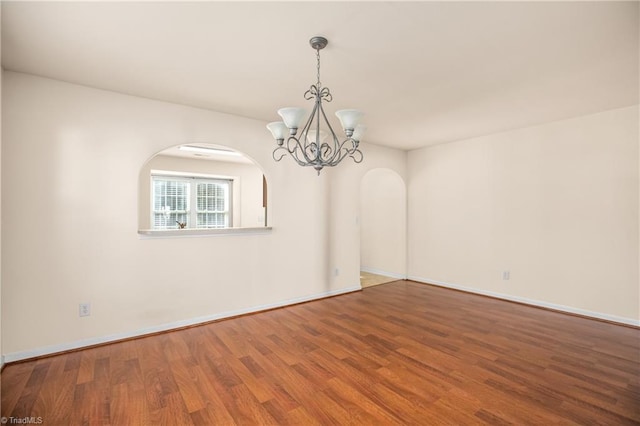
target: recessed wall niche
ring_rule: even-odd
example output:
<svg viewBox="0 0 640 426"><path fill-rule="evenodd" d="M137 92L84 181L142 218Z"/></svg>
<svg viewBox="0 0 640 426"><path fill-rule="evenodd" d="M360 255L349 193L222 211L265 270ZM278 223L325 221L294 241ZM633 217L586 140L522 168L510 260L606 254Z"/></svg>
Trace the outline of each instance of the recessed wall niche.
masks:
<svg viewBox="0 0 640 426"><path fill-rule="evenodd" d="M213 144L192 143L175 146L161 151L148 160L142 168L139 176L138 219L138 231L161 231L227 229L266 227L268 222L267 207L267 183L262 170L254 161L244 154L229 147Z"/></svg>

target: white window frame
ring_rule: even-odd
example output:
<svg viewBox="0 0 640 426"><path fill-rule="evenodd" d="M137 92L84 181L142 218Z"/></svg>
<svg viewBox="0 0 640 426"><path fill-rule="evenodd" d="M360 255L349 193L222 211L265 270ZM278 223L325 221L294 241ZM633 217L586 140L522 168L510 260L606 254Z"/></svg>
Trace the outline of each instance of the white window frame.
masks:
<svg viewBox="0 0 640 426"><path fill-rule="evenodd" d="M155 187L154 183L156 179L169 180L188 183L188 188L187 211L188 217L186 229L199 230L233 228L233 205L234 179L230 177L214 176L195 174L176 172L152 171L150 182L150 221L151 229L155 231L161 231L179 229L177 222L173 228L155 228L155 215L162 212L154 210L155 204ZM205 211L197 211L197 190L198 184L205 184L209 183L226 184L228 196L226 202L226 211L216 213L224 213L226 217L226 225L221 227L197 227L198 213L208 213Z"/></svg>

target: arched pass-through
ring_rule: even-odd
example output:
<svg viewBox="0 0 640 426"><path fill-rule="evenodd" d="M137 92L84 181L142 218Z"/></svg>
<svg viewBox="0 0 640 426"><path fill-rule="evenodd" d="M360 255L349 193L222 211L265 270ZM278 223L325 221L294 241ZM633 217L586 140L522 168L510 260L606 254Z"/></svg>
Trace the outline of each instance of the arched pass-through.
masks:
<svg viewBox="0 0 640 426"><path fill-rule="evenodd" d="M140 235L196 235L214 232L225 233L237 230L267 229L267 182L261 167L243 153L224 146L198 143L174 146L157 153L144 164L139 174L138 209L138 226Z"/></svg>

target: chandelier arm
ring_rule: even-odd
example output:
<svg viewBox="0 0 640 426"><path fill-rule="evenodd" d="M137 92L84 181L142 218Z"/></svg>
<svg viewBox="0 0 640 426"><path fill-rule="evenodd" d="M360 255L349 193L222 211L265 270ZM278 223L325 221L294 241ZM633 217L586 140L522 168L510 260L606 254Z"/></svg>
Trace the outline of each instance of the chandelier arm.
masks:
<svg viewBox="0 0 640 426"><path fill-rule="evenodd" d="M290 155L290 156L298 165L303 166L308 166L313 165L303 159L300 158L299 153L299 152L303 152L299 145L298 146L294 146L294 149L290 151L289 149L283 147L282 149L286 150ZM281 158L283 158L287 154L283 154Z"/></svg>
<svg viewBox="0 0 640 426"><path fill-rule="evenodd" d="M328 162L327 165L332 167L340 163L340 162L347 156L342 154L342 151L340 151L340 155L334 157L331 162Z"/></svg>
<svg viewBox="0 0 640 426"><path fill-rule="evenodd" d="M306 154L303 155L305 158L304 160L300 159L297 152L296 153L291 155L291 156L300 166L304 166L306 167L310 166L315 168L319 163L323 168L324 165L316 160L317 159L312 159L306 160L309 156ZM310 146L315 144L310 144L305 148L308 149L315 149L315 147ZM303 151L299 150L297 150L301 152Z"/></svg>
<svg viewBox="0 0 640 426"><path fill-rule="evenodd" d="M313 118L315 114L317 107L317 102L315 102L312 110L305 124L302 128L302 130L300 133L301 137L304 133L305 137L308 133L308 131L311 126L313 122ZM317 95L313 95L315 96L313 97L317 99Z"/></svg>
<svg viewBox="0 0 640 426"><path fill-rule="evenodd" d="M353 153L357 151L358 150L357 143L353 138L346 138L341 144L339 149L344 150L345 154L345 156ZM343 146L350 142L352 144L351 148Z"/></svg>
<svg viewBox="0 0 640 426"><path fill-rule="evenodd" d="M315 160L315 155L310 156L307 152L311 145L307 139L309 130L311 129L316 111L318 107L318 102L316 101L310 115L302 129L300 133L300 138L304 138L303 142L296 138L293 138L297 141L301 151L307 163L311 163ZM316 94L316 99L318 99L317 96Z"/></svg>
<svg viewBox="0 0 640 426"><path fill-rule="evenodd" d="M306 146L305 147L306 157L310 159L309 162L315 162L317 159L316 150L317 152L317 145L314 143L308 143L304 145Z"/></svg>
<svg viewBox="0 0 640 426"><path fill-rule="evenodd" d="M333 162L337 156L339 156L340 151L342 148L342 144L339 143L337 136L330 123L321 105L320 110L324 119L325 123L330 131L330 135L333 140L333 148L330 150L334 152L327 159L328 162ZM338 161L339 162L342 158L339 158Z"/></svg>
<svg viewBox="0 0 640 426"><path fill-rule="evenodd" d="M358 149L356 149L353 153L349 155L352 158L356 164L361 163L363 160L363 156L362 152Z"/></svg>
<svg viewBox="0 0 640 426"><path fill-rule="evenodd" d="M278 162L284 158L288 153L293 160L300 166L308 166L309 164L299 158L298 152L301 151L300 147L294 144L292 149L286 146L280 146L275 149L272 154L273 159ZM275 156L279 151L283 151L280 156Z"/></svg>
<svg viewBox="0 0 640 426"><path fill-rule="evenodd" d="M300 144L299 140L293 136L290 136L287 140L287 144L281 143L276 147L272 153L272 156L275 161L279 161L286 156L287 152L299 165L303 166L307 164L299 158L298 151L303 151L303 148ZM281 152L280 151L285 151L279 156L276 155Z"/></svg>
<svg viewBox="0 0 640 426"><path fill-rule="evenodd" d="M351 138L346 138L340 145L339 150L340 154L337 159L331 162L330 166L334 166L340 163L347 156L352 158L356 163L360 163L363 158L362 152L358 148L355 140ZM352 148L344 147L345 143L346 144L350 142L353 145Z"/></svg>
<svg viewBox="0 0 640 426"><path fill-rule="evenodd" d="M333 149L328 143L323 143L320 148L320 149L322 152L322 158L330 158L334 155L330 153L334 150Z"/></svg>
<svg viewBox="0 0 640 426"><path fill-rule="evenodd" d="M324 119L325 123L328 127L331 134L334 138L334 140L337 140L335 131L333 129L320 103L320 110Z"/></svg>
<svg viewBox="0 0 640 426"><path fill-rule="evenodd" d="M299 139L294 136L290 136L287 141L287 145L285 149L287 150L292 157L299 165L303 165L308 162L312 160L307 156L306 152L306 146L301 143ZM304 160L300 159L300 152Z"/></svg>
<svg viewBox="0 0 640 426"><path fill-rule="evenodd" d="M322 164L323 160L322 153L322 143L320 139L320 112L323 111L322 105L322 101L321 92L317 95L314 109L316 124L315 129L315 148L316 150L315 155L315 159L317 164ZM318 85L320 85L319 74L319 62L318 65ZM319 49L318 51L318 62L319 60ZM320 89L320 86L317 87Z"/></svg>
<svg viewBox="0 0 640 426"><path fill-rule="evenodd" d="M272 154L273 159L278 162L283 158L285 157L287 152L289 152L287 148L283 146L279 146L275 148ZM276 157L276 154L280 151L287 151L281 154L279 157Z"/></svg>

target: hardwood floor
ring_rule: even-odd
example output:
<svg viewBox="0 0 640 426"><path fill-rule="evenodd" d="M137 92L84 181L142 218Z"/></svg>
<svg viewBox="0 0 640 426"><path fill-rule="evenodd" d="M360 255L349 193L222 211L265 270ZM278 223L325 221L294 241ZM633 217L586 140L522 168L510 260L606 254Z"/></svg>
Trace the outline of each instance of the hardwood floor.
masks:
<svg viewBox="0 0 640 426"><path fill-rule="evenodd" d="M397 281L350 294L149 337L7 366L1 375L1 415L9 418L40 417L46 425L86 424L91 425L369 424L492 424L596 424L609 425L640 424L640 330L406 281Z"/></svg>

